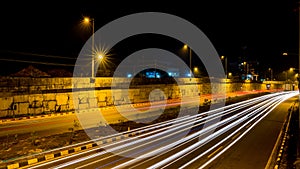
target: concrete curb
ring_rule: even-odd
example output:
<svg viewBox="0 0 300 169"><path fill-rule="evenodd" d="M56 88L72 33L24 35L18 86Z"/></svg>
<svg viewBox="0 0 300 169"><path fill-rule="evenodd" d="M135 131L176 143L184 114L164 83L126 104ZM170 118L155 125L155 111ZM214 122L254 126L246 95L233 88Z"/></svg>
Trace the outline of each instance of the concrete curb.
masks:
<svg viewBox="0 0 300 169"><path fill-rule="evenodd" d="M285 134L282 141L279 151L279 152L276 159L276 166L275 164L274 169L278 169L279 168L279 164L282 158L283 153L285 144L287 137L287 133L285 133Z"/></svg>
<svg viewBox="0 0 300 169"><path fill-rule="evenodd" d="M97 144L95 143L91 143L83 146L73 148L68 150L63 150L55 153L51 153L43 155L43 156L30 159L27 160L23 162L19 162L7 165L6 168L7 169L14 169L27 166L28 165L29 165L40 162L52 159L66 155L83 150L97 146Z"/></svg>
<svg viewBox="0 0 300 169"><path fill-rule="evenodd" d="M31 116L23 117L16 118L4 119L0 120L0 124L3 123L13 122L23 120L34 119L38 119L47 117L56 116L61 116L73 114L75 113L75 111L71 111L69 112L55 113L44 115Z"/></svg>
<svg viewBox="0 0 300 169"><path fill-rule="evenodd" d="M291 106L288 111L289 111L288 117L286 119L279 135L276 142L274 147L270 156L267 164L265 167L265 169L274 168L272 169L277 169L279 168L283 157L285 145L288 139L288 132L290 125L291 116L294 108L294 106Z"/></svg>

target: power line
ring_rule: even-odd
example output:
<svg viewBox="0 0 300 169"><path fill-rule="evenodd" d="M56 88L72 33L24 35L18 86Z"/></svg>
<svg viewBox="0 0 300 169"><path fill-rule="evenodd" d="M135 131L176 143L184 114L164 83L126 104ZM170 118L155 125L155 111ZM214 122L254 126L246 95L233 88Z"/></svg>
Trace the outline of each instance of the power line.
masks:
<svg viewBox="0 0 300 169"><path fill-rule="evenodd" d="M57 63L45 62L41 62L31 61L23 60L9 59L4 59L0 58L0 60L4 61L17 62L29 63L38 64L48 65L63 66L70 66L74 67L74 65L72 64L63 64Z"/></svg>
<svg viewBox="0 0 300 169"><path fill-rule="evenodd" d="M31 53L25 52L9 51L2 51L4 50L0 51L3 52L15 54L23 55L38 56L50 58L54 58L65 59L75 60L78 58L65 57L61 56L49 55L41 54Z"/></svg>

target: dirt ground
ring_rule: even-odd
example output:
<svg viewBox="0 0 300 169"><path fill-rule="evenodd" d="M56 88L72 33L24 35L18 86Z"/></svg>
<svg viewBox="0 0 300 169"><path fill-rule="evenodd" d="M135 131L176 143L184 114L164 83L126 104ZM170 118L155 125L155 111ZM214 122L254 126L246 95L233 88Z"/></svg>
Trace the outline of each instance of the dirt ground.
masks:
<svg viewBox="0 0 300 169"><path fill-rule="evenodd" d="M108 135L113 134L109 127L101 126L97 128L91 129L90 128L89 135L87 135L85 130L77 130L68 132L44 137L40 137L34 133L29 133L20 135L1 137L0 140L1 144L0 145L0 159L3 163L20 157L25 156L33 155L40 152L66 146L77 143L90 140L92 138L97 138ZM139 127L145 126L145 124L139 124L132 122L123 122L125 123L116 124L109 126L115 129L115 131L119 131L119 132L128 130L128 126L132 129Z"/></svg>

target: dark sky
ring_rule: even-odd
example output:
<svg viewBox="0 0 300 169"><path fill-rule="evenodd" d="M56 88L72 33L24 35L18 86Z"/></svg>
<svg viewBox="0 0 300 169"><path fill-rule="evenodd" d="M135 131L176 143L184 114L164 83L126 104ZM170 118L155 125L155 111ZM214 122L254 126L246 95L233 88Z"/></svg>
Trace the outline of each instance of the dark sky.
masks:
<svg viewBox="0 0 300 169"><path fill-rule="evenodd" d="M221 1L196 1L198 2L189 1L162 3L164 1L138 1L138 3L134 3L114 1L87 1L73 2L51 1L40 1L34 3L24 2L8 2L0 7L1 21L0 35L1 39L0 54L0 75L16 72L32 62L54 63L65 64L65 66L58 66L39 64L34 64L40 68L66 68L72 71L72 67L66 65L73 64L85 42L90 36L89 32L80 28L79 23L83 16L90 16L95 18L95 30L107 23L122 16L139 12L163 12L173 14L183 18L198 26L207 36L211 41L220 55L224 55L228 57L229 62L234 62L239 57L243 55L252 60L258 60L263 68L271 67L279 71L298 66L298 56L294 55L287 57L280 56L282 52L298 53L298 14L295 10L297 6L296 0L281 0L275 1L255 0L253 1L239 1L235 2ZM132 43L124 45L131 50L124 52L124 48L115 49L115 60L119 59L130 51L134 52L136 45ZM149 41L148 44L140 45L139 48L149 46ZM176 47L171 46L169 50L175 50ZM59 58L61 57L69 57L74 59ZM29 63L18 62L21 60Z"/></svg>

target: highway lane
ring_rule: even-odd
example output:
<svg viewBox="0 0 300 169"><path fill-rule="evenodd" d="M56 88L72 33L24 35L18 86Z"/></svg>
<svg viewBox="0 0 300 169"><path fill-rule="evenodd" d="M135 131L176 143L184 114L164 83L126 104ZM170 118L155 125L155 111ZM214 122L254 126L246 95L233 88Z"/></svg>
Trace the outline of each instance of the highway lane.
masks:
<svg viewBox="0 0 300 169"><path fill-rule="evenodd" d="M143 166L141 167L158 168L180 168L178 167L187 168L196 168L192 165L188 164L193 158L197 157L196 163L199 167L200 166L208 160L215 155L215 153L225 148L229 145L236 140L237 136L244 132L255 120L257 118L249 118L249 120L245 121L237 125L227 132L223 133L219 138L218 136L219 139L209 143L205 149L202 144L198 144L200 143L204 140L209 137L203 138L203 140L200 140L192 145L188 147L183 147L177 152L169 151L170 156L166 158L161 158L165 160L162 160L153 162L149 161ZM221 130L219 130L212 134L211 136L215 134ZM245 122L249 122L252 121L249 125ZM244 117L239 118L239 121L240 120L246 116L242 116ZM223 129L227 127L229 127L229 125L225 125L227 126L221 129ZM237 130L240 126L242 130ZM147 166L149 162L150 162L151 166ZM235 131L240 131L238 132L233 134L233 132L237 132ZM228 136L229 140L225 140ZM135 167L139 166L141 164L139 164L135 166ZM201 158L198 158L199 155L201 155ZM232 136L230 136L230 133L232 133ZM155 161L158 158L154 158ZM214 148L213 147L215 146L218 146ZM225 141L223 142L221 143L223 140ZM220 145L216 145L220 143ZM119 166L123 166L125 165L121 165ZM233 124L232 122L230 125ZM252 112L254 111L249 111ZM115 167L118 168L120 167Z"/></svg>
<svg viewBox="0 0 300 169"><path fill-rule="evenodd" d="M297 100L298 96L292 98L287 100L281 104L277 107L256 126L253 129L253 130L231 148L214 161L213 163L207 166L207 168L222 169L232 169L241 168L246 169L261 168L265 168L272 151L285 119L287 116L288 110ZM197 165L192 167L198 167Z"/></svg>
<svg viewBox="0 0 300 169"><path fill-rule="evenodd" d="M68 160L63 161L62 165L55 166L54 168L95 168L93 167L102 168L109 168L113 167L120 168L126 168L130 167L137 168L144 168L148 166L154 165L153 168L163 160L167 164L175 160L168 161L168 158L180 153L196 143L199 145L193 148L198 150L188 156L197 156L197 153L204 152L215 145L221 140L227 137L231 133L233 134L228 141L224 141L220 146L210 150L212 151L210 157L211 157L223 148L230 144L233 141L250 126L255 123L257 119L262 118L264 113L259 114L260 107L265 108L264 105L271 107L280 101L281 97L276 98L278 99L269 100L260 104L259 107L253 108L250 107L247 111L245 109L241 109L240 115L235 117L235 115L229 116L221 121L217 126L220 129L216 131L213 139L207 136L203 137L204 143L199 144L199 134L210 127L195 132L181 139L178 139L179 134L183 132L182 123L180 123L178 127L173 127L174 130L168 132L167 130L148 136L142 137L146 140L139 139L138 144L133 141L125 144L114 147L115 151L111 151L109 147L106 152L101 152L92 156L89 156L68 162ZM198 121L195 117L191 118L199 123L197 124L201 126L201 121L206 118L206 120L212 119L217 117L216 112L207 117L199 116ZM146 158L127 158L134 155L140 157L144 156ZM176 157L182 161L177 163L183 165L182 158ZM47 168L53 166L50 162ZM199 165L198 162L190 165ZM251 124L244 123L248 120ZM240 131L236 129L243 127ZM220 115L224 116L225 111ZM203 144L210 141L210 144ZM183 161L188 159L183 157ZM239 133L234 133L235 131L239 131ZM229 112L231 108L227 108ZM201 146L201 150L197 148ZM115 153L117 149L119 153ZM193 157L189 157L189 159L193 159ZM144 159L148 159L146 163ZM266 110L265 109L261 109L260 111ZM231 107L233 110L235 107ZM214 127L210 128L214 130ZM184 152L182 156L185 156ZM163 163L162 166L166 166ZM192 122L188 122L193 124Z"/></svg>

